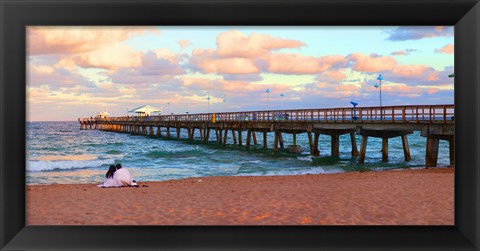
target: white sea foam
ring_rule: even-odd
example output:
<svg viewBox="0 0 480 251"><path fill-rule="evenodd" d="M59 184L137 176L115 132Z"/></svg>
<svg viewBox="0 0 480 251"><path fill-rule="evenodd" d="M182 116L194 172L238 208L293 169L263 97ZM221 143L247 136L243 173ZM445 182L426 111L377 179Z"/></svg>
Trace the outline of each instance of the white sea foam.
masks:
<svg viewBox="0 0 480 251"><path fill-rule="evenodd" d="M26 166L26 170L31 172L35 172L55 170L82 169L80 168L98 167L104 165L113 164L116 158L109 158L105 159L100 159L80 161L69 161L65 160L59 161L39 161L35 160L27 161Z"/></svg>
<svg viewBox="0 0 480 251"><path fill-rule="evenodd" d="M242 173L235 175L238 176L277 176L296 175L317 174L322 174L339 173L344 172L343 170L339 169L330 169L326 170L320 167L315 167L315 168L300 170L270 170L263 172Z"/></svg>
<svg viewBox="0 0 480 251"><path fill-rule="evenodd" d="M312 155L308 155L310 156L298 156L297 159L299 160L312 162Z"/></svg>
<svg viewBox="0 0 480 251"><path fill-rule="evenodd" d="M260 160L243 160L245 161L240 161L239 164L249 163L252 164L259 164L263 162Z"/></svg>

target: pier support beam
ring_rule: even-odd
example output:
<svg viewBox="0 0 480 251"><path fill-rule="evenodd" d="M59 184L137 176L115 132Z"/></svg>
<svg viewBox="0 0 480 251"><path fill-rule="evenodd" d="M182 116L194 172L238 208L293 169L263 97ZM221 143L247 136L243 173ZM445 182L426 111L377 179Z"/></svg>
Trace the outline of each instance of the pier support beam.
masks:
<svg viewBox="0 0 480 251"><path fill-rule="evenodd" d="M267 132L263 132L263 148L267 148Z"/></svg>
<svg viewBox="0 0 480 251"><path fill-rule="evenodd" d="M437 165L438 155L439 139L434 137L427 137L426 156L426 168L432 167L436 167Z"/></svg>
<svg viewBox="0 0 480 251"><path fill-rule="evenodd" d="M170 127L165 128L167 129L166 132L166 137L169 138L170 138Z"/></svg>
<svg viewBox="0 0 480 251"><path fill-rule="evenodd" d="M222 134L223 130L221 129L219 129L219 138L218 143L221 144L222 144L223 140L223 135Z"/></svg>
<svg viewBox="0 0 480 251"><path fill-rule="evenodd" d="M254 130L252 133L253 141L254 145L257 145L257 140L256 133Z"/></svg>
<svg viewBox="0 0 480 251"><path fill-rule="evenodd" d="M154 131L153 126L150 126L149 129L149 135L152 136L154 135Z"/></svg>
<svg viewBox="0 0 480 251"><path fill-rule="evenodd" d="M318 147L318 144L320 133L314 133L313 151L312 154L314 156L319 156L320 154Z"/></svg>
<svg viewBox="0 0 480 251"><path fill-rule="evenodd" d="M358 128L357 132L362 136L362 142L360 152L360 157L358 161L359 164L364 164L366 150L367 144L367 137L373 137L382 138L382 161L388 161L388 139L395 137L402 137L402 144L405 144L404 149L405 158L406 160L410 158L409 154L408 143L406 135L414 133L413 131L405 130L363 130L362 128Z"/></svg>
<svg viewBox="0 0 480 251"><path fill-rule="evenodd" d="M355 132L350 132L350 136L352 148L351 155L354 156L359 156L359 153L357 148L356 141Z"/></svg>
<svg viewBox="0 0 480 251"><path fill-rule="evenodd" d="M331 135L331 156L334 157L339 157L339 135Z"/></svg>
<svg viewBox="0 0 480 251"><path fill-rule="evenodd" d="M388 138L382 138L382 161L384 162L388 162Z"/></svg>
<svg viewBox="0 0 480 251"><path fill-rule="evenodd" d="M273 151L276 152L278 151L279 135L279 132L277 131L275 131L274 138L274 146Z"/></svg>
<svg viewBox="0 0 480 251"><path fill-rule="evenodd" d="M212 129L208 128L207 128L205 132L205 139L204 139L206 144L208 144L210 135L210 130Z"/></svg>
<svg viewBox="0 0 480 251"><path fill-rule="evenodd" d="M247 133L246 145L246 149L249 149L250 148L251 136L252 133L251 130L248 130Z"/></svg>
<svg viewBox="0 0 480 251"><path fill-rule="evenodd" d="M227 142L228 136L228 129L227 129L225 130L224 131L223 144L225 147Z"/></svg>
<svg viewBox="0 0 480 251"><path fill-rule="evenodd" d="M284 142L282 134L282 132L279 132L279 140L280 146L283 150L284 146Z"/></svg>
<svg viewBox="0 0 480 251"><path fill-rule="evenodd" d="M313 149L314 145L313 143L312 134L311 132L307 132L308 140L309 140L309 144L310 154L314 155L313 154Z"/></svg>
<svg viewBox="0 0 480 251"><path fill-rule="evenodd" d="M449 142L449 152L450 162L450 166L454 166L455 164L455 153L454 149L455 145L455 141L454 139L450 139Z"/></svg>
<svg viewBox="0 0 480 251"><path fill-rule="evenodd" d="M367 142L368 140L368 136L364 135L362 135L362 139L361 143L360 154L358 162L360 164L364 164L365 157L366 153Z"/></svg>
<svg viewBox="0 0 480 251"><path fill-rule="evenodd" d="M233 137L232 135L234 142L234 144L237 144L237 140L236 135L234 130L232 128L232 133Z"/></svg>
<svg viewBox="0 0 480 251"><path fill-rule="evenodd" d="M406 135L402 136L401 135L402 140L402 144L404 152L405 161L410 161L411 159L410 150L409 148L408 139Z"/></svg>
<svg viewBox="0 0 480 251"><path fill-rule="evenodd" d="M177 140L178 139L180 139L180 127L176 127Z"/></svg>
<svg viewBox="0 0 480 251"><path fill-rule="evenodd" d="M358 151L356 145L355 134L354 136L355 130L353 129L339 129L315 128L313 131L316 133L328 135L331 137L331 156L334 157L339 157L340 150L339 152L340 144L339 139L340 135L349 134L350 134L351 139L352 143L352 150L351 152L352 156L358 156Z"/></svg>
<svg viewBox="0 0 480 251"><path fill-rule="evenodd" d="M240 129L238 132L238 136L239 146L242 146L242 142L243 144L242 139L242 132Z"/></svg>

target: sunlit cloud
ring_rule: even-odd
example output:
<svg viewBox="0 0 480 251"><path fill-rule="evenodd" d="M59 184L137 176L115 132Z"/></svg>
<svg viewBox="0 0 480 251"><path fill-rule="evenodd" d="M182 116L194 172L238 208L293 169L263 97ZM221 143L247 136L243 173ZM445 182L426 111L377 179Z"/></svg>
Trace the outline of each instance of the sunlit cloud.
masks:
<svg viewBox="0 0 480 251"><path fill-rule="evenodd" d="M371 73L384 71L391 70L397 65L397 61L393 57L387 56L371 55L367 55L360 53L353 53L348 56L354 63L352 68L356 71L369 72Z"/></svg>
<svg viewBox="0 0 480 251"><path fill-rule="evenodd" d="M95 86L95 84L76 72L69 70L65 68L59 68L51 66L43 65L27 64L27 84L34 86L46 85L57 88L57 87L70 86L82 85L83 86Z"/></svg>
<svg viewBox="0 0 480 251"><path fill-rule="evenodd" d="M116 43L124 41L132 36L138 36L147 33L153 33L158 34L160 31L152 27L94 27L86 26L82 27L76 26L29 26L27 29L27 35L29 38L27 44L27 51L29 55L58 54L67 54L85 52L96 50L103 47L109 47L112 43Z"/></svg>
<svg viewBox="0 0 480 251"><path fill-rule="evenodd" d="M193 43L189 40L179 40L178 43L181 49L185 49L184 48L191 45Z"/></svg>
<svg viewBox="0 0 480 251"><path fill-rule="evenodd" d="M440 37L446 37L453 36L454 31L452 26L401 26L394 30L386 32L390 35L387 40L395 41L416 40L425 38Z"/></svg>
<svg viewBox="0 0 480 251"><path fill-rule="evenodd" d="M397 56L409 55L413 53L418 52L418 50L416 49L407 49L405 50L395 51L390 54L390 55Z"/></svg>
<svg viewBox="0 0 480 251"><path fill-rule="evenodd" d="M267 34L252 33L251 35L247 35L235 30L220 33L217 38L218 55L225 57L248 57L246 58L258 57L273 50L277 50L287 48L298 48L306 45L302 42L297 40L287 39L275 38Z"/></svg>
<svg viewBox="0 0 480 251"><path fill-rule="evenodd" d="M435 50L435 52L449 54L454 54L454 45L452 44L448 44L446 45L441 48Z"/></svg>
<svg viewBox="0 0 480 251"><path fill-rule="evenodd" d="M336 65L346 64L348 61L345 57L336 55L317 57L305 56L297 54L289 53L275 53L267 56L268 67L267 68L268 71L273 73L290 74L317 74L325 71L331 68Z"/></svg>
<svg viewBox="0 0 480 251"><path fill-rule="evenodd" d="M74 56L73 59L74 62L81 67L88 68L102 68L111 70L115 70L120 68L141 66L142 59L142 53L135 51L127 46L118 42L107 47L104 47Z"/></svg>
<svg viewBox="0 0 480 251"><path fill-rule="evenodd" d="M229 57L225 58L218 55L216 51L212 49L206 50L198 49L193 51L190 60L191 65L196 69L204 73L234 74L250 74L259 73L260 69L255 63L255 59L246 58L240 57Z"/></svg>

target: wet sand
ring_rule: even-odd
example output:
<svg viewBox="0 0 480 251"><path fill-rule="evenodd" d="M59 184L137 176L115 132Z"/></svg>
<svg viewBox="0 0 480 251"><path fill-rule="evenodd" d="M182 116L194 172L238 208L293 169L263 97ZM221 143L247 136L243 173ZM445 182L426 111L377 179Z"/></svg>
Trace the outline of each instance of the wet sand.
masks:
<svg viewBox="0 0 480 251"><path fill-rule="evenodd" d="M99 188L94 184L62 185L28 185L26 193L26 220L28 225L310 225L454 225L454 168L433 168L416 170L398 170L371 172L352 172L346 173L290 176L224 177L192 178L159 182L139 182L140 188Z"/></svg>

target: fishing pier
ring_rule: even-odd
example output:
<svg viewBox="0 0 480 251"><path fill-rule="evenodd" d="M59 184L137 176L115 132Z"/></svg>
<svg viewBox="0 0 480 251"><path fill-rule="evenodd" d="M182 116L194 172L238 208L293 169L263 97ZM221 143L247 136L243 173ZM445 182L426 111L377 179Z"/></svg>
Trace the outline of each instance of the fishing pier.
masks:
<svg viewBox="0 0 480 251"><path fill-rule="evenodd" d="M409 106L392 106L374 107L313 109L256 111L166 115L154 116L134 116L98 118L79 118L80 129L85 130L90 129L171 138L180 139L181 130L187 130L188 139L193 141L197 128L201 139L208 145L211 133L215 133L215 139L220 144L226 145L228 137L232 137L233 143L243 147L243 132L246 132L245 146L248 150L252 144L258 145L257 133L263 134L263 147L267 149L267 133L274 133L273 152L285 147L282 134L292 134L293 143L288 147L291 152L301 151L296 144L296 135L307 133L309 141L310 153L314 156L319 156L318 141L321 134L331 136L331 156L339 157L339 135L350 134L352 156L357 156L360 164L365 163L368 137L382 138L382 161L388 161L388 142L390 138L401 137L405 161L411 160L407 136L415 131L420 131L422 136L427 138L426 149L426 167L437 167L439 140L449 141L450 165L454 166L454 147L455 143L454 130L454 105L413 105ZM358 150L355 134L362 136L359 152ZM166 128L166 135L162 135L162 128Z"/></svg>

